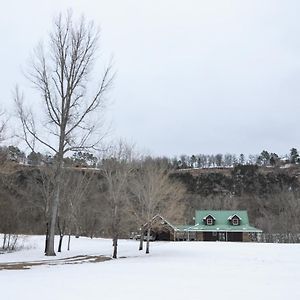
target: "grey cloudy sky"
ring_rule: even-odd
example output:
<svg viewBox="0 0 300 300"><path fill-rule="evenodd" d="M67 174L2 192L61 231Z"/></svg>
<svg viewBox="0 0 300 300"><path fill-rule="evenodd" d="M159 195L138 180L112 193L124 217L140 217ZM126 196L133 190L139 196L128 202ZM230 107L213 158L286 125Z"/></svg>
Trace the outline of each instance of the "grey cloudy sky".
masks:
<svg viewBox="0 0 300 300"><path fill-rule="evenodd" d="M139 148L144 148L156 155L172 155L206 153L257 153L264 149L282 154L288 152L291 147L300 147L299 115L300 111L300 1L253 0L249 1L153 0L87 0L48 0L6 1L0 0L1 6L0 32L1 40L0 59L1 73L1 105L7 107L12 106L11 92L16 82L29 85L22 76L21 67L25 65L32 50L41 39L45 38L50 29L53 17L59 12L71 7L76 14L84 14L102 27L101 43L103 51L102 58L107 61L112 53L117 75L111 95L112 102L108 113L113 121L114 135L136 143Z"/></svg>

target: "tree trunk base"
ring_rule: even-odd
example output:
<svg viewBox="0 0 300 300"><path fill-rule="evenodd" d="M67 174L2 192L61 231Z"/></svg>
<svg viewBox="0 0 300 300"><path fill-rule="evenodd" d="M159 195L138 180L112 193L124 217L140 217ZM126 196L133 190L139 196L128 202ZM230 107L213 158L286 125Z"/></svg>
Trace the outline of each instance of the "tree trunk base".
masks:
<svg viewBox="0 0 300 300"><path fill-rule="evenodd" d="M58 248L58 252L61 252L63 239L63 236L60 236L59 244Z"/></svg>
<svg viewBox="0 0 300 300"><path fill-rule="evenodd" d="M112 256L115 260L117 257L117 252L118 248L117 250L118 244L118 239L119 238L115 237L113 239L113 256Z"/></svg>
<svg viewBox="0 0 300 300"><path fill-rule="evenodd" d="M56 253L54 252L48 252L50 253L45 253L45 256L56 256Z"/></svg>

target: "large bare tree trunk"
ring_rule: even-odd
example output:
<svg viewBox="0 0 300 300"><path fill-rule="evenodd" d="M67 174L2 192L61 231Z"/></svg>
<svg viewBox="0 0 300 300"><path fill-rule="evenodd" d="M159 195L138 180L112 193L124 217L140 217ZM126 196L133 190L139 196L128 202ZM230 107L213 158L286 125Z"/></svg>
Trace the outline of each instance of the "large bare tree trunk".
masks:
<svg viewBox="0 0 300 300"><path fill-rule="evenodd" d="M47 242L46 256L55 256L56 254L54 248L55 231L56 225L56 221L58 209L59 199L59 187L56 187L56 191L54 199L52 205L50 220L49 233L48 244Z"/></svg>
<svg viewBox="0 0 300 300"><path fill-rule="evenodd" d="M50 216L49 229L49 236L46 253L46 256L55 256L56 254L54 248L55 231L58 213L58 209L60 197L60 191L62 172L62 162L63 158L62 156L58 159L57 172L55 180L55 190L54 197L52 203Z"/></svg>
<svg viewBox="0 0 300 300"><path fill-rule="evenodd" d="M149 244L150 238L151 228L149 227L148 226L147 235L146 250L146 254L149 254L149 246L150 242Z"/></svg>

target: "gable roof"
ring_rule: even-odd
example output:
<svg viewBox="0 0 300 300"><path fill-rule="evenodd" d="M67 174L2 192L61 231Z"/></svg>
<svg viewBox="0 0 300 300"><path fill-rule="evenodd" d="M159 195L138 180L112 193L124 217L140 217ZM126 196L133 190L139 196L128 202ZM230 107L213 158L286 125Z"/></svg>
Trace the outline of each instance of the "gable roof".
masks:
<svg viewBox="0 0 300 300"><path fill-rule="evenodd" d="M176 230L176 226L175 228L174 225L173 225L167 220L159 214L155 215L150 221L150 223L152 223L156 221L157 220L162 220L160 221L164 222L165 225L169 225L172 229ZM147 227L149 223L148 221L147 223L146 223L141 227L143 228Z"/></svg>
<svg viewBox="0 0 300 300"><path fill-rule="evenodd" d="M213 215L210 214L206 215L204 218L203 216L203 220L207 219L209 217L213 218L215 221L215 217Z"/></svg>
<svg viewBox="0 0 300 300"><path fill-rule="evenodd" d="M232 221L231 220L235 217L236 217L240 220L242 220L242 219L239 215L235 214L230 216L229 215L228 220Z"/></svg>

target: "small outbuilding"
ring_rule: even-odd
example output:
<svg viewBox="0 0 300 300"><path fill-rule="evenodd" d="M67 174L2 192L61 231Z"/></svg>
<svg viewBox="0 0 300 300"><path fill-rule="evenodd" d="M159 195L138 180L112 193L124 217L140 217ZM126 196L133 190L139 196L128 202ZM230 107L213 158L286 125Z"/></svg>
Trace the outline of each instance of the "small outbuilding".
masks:
<svg viewBox="0 0 300 300"><path fill-rule="evenodd" d="M171 240L176 241L176 240L199 241L219 241L246 242L251 241L252 236L258 233L262 233L262 230L256 228L250 225L247 211L243 210L197 210L195 213L195 225L173 225L160 215L156 215L151 222L151 234L154 240ZM148 224L144 224L144 228L148 226Z"/></svg>

